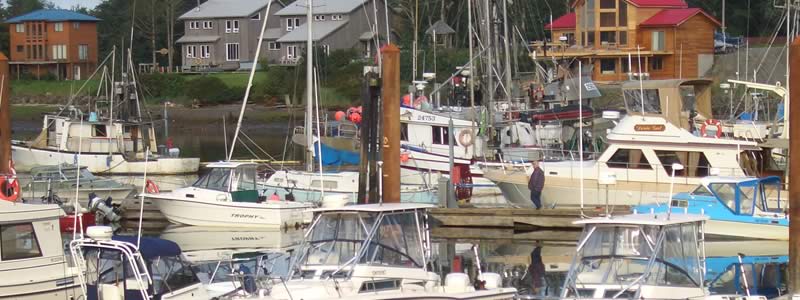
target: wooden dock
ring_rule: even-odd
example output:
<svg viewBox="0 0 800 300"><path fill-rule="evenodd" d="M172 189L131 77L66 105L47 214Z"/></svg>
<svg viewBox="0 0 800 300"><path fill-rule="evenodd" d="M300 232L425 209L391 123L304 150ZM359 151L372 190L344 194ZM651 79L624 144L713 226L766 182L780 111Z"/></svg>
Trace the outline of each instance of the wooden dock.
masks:
<svg viewBox="0 0 800 300"><path fill-rule="evenodd" d="M580 218L605 216L605 208L586 208L582 209L569 207L569 208L544 209L538 210L531 208L436 208L429 212L438 227L451 227L493 229L512 229L516 231L544 231L549 230L561 231L565 229L580 230L581 226L572 223ZM630 211L629 207L616 206L613 210L619 213L626 213Z"/></svg>

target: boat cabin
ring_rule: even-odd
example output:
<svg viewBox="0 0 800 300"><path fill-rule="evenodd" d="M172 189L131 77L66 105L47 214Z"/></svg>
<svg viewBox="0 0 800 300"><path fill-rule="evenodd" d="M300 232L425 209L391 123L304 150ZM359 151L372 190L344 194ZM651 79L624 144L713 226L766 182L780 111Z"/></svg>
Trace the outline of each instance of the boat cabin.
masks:
<svg viewBox="0 0 800 300"><path fill-rule="evenodd" d="M207 164L208 171L200 177L190 188L196 191L207 193L216 193L216 200L235 202L258 202L262 200L259 190L257 171L257 164L244 162L219 162Z"/></svg>
<svg viewBox="0 0 800 300"><path fill-rule="evenodd" d="M142 237L138 241L136 236L103 236L94 233L99 227L90 227L86 234L90 237L75 240L70 243L70 249L74 260L84 267L86 271L80 278L85 300L128 300L169 299L189 292L199 299L207 292L193 270L190 264L182 258L179 246L171 241L150 237Z"/></svg>
<svg viewBox="0 0 800 300"><path fill-rule="evenodd" d="M81 166L79 171L75 165L60 164L55 166L39 166L31 169L31 175L34 182L58 182L66 180L74 181L77 175L79 176L81 182L91 182L97 178L84 166Z"/></svg>
<svg viewBox="0 0 800 300"><path fill-rule="evenodd" d="M477 116L476 123L464 118L464 113L454 112L452 118L444 114L437 114L411 108L401 107L400 115L401 129L401 144L405 147L413 147L416 151L449 156L449 140L452 133L454 140L454 156L458 159L471 159L482 154L483 145L477 134ZM454 132L450 132L449 123L452 119Z"/></svg>
<svg viewBox="0 0 800 300"><path fill-rule="evenodd" d="M125 154L133 158L143 157L145 147L152 152L158 151L154 126L149 123L112 121L88 118L81 121L82 115L74 112L75 116L45 115L42 131L36 139L30 142L31 147L41 149L48 149L69 152L98 153Z"/></svg>
<svg viewBox="0 0 800 300"><path fill-rule="evenodd" d="M583 226L583 232L562 290L562 298L609 298L646 299L650 298L669 299L684 299L704 296L703 277L703 267L704 259L702 229L707 216L679 214L669 216L665 214L635 214L631 215L585 219L573 222Z"/></svg>

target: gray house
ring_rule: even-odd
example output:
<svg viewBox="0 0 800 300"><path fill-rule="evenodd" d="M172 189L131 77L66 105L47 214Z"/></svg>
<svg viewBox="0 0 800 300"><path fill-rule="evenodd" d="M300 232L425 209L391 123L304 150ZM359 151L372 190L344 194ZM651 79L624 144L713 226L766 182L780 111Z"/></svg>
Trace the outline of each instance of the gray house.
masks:
<svg viewBox="0 0 800 300"><path fill-rule="evenodd" d="M281 10L285 7L279 0L209 0L179 17L185 24L185 35L176 41L182 48L182 65L184 70L199 70L210 69L235 70L252 65L263 18L269 15L267 28L278 28L283 20L274 16L276 12ZM268 13L266 12L269 1L273 2ZM271 34L277 34L271 29Z"/></svg>
<svg viewBox="0 0 800 300"><path fill-rule="evenodd" d="M373 30L376 23L374 6L377 2L377 27L384 31L378 37L385 37L386 17L383 0L314 0L314 16L313 37L314 43L328 53L332 50L358 48L365 57L371 57L376 53ZM265 37L265 48L269 62L277 64L293 64L304 54L307 38L306 1L298 0L275 13L280 22L280 27L272 27Z"/></svg>

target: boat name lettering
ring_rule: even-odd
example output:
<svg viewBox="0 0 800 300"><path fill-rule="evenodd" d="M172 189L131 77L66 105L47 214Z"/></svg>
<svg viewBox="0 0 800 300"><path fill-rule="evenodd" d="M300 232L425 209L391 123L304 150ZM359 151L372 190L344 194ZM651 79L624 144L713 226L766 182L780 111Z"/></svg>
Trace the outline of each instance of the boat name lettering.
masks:
<svg viewBox="0 0 800 300"><path fill-rule="evenodd" d="M233 237L232 240L235 241L256 241L261 239L257 237L256 237Z"/></svg>
<svg viewBox="0 0 800 300"><path fill-rule="evenodd" d="M661 124L638 124L634 126L634 130L637 131L654 132L658 132L665 131L666 127L665 125Z"/></svg>
<svg viewBox="0 0 800 300"><path fill-rule="evenodd" d="M374 276L379 275L385 275L386 273L386 271L384 270L378 270L376 271L372 271L372 275Z"/></svg>
<svg viewBox="0 0 800 300"><path fill-rule="evenodd" d="M231 214L231 217L236 218L244 218L255 219L259 217L256 215L243 214L239 214L233 213L235 214Z"/></svg>
<svg viewBox="0 0 800 300"><path fill-rule="evenodd" d="M418 115L417 118L418 121L425 121L434 122L436 118L435 116L429 115Z"/></svg>

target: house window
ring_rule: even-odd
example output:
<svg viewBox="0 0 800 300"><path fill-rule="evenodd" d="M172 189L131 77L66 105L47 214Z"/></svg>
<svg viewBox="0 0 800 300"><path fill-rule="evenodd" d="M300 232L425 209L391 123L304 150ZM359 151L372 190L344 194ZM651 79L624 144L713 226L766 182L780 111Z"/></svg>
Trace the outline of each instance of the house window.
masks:
<svg viewBox="0 0 800 300"><path fill-rule="evenodd" d="M296 28L300 27L300 18L295 18L294 21L294 27Z"/></svg>
<svg viewBox="0 0 800 300"><path fill-rule="evenodd" d="M288 59L292 59L296 58L297 54L297 46L288 46L287 49L287 57Z"/></svg>
<svg viewBox="0 0 800 300"><path fill-rule="evenodd" d="M199 29L200 23L199 21L190 21L189 24L189 29Z"/></svg>
<svg viewBox="0 0 800 300"><path fill-rule="evenodd" d="M601 65L601 73L604 74L615 74L616 72L616 59L612 58L613 59L601 59L600 63Z"/></svg>
<svg viewBox="0 0 800 300"><path fill-rule="evenodd" d="M587 39L586 37L587 43L587 47L593 47L595 43L595 32L593 31L589 31L585 34L587 34Z"/></svg>
<svg viewBox="0 0 800 300"><path fill-rule="evenodd" d="M18 53L19 52L24 52L24 46L22 45L17 45L16 49Z"/></svg>
<svg viewBox="0 0 800 300"><path fill-rule="evenodd" d="M21 23L15 25L16 31L16 32L21 33L25 32L25 25Z"/></svg>
<svg viewBox="0 0 800 300"><path fill-rule="evenodd" d="M210 46L208 45L201 45L200 48L200 52L201 58L210 58Z"/></svg>
<svg viewBox="0 0 800 300"><path fill-rule="evenodd" d="M80 29L80 23L78 22L73 22L72 25L73 23L73 28L76 29Z"/></svg>
<svg viewBox="0 0 800 300"><path fill-rule="evenodd" d="M58 32L62 32L63 30L63 22L57 22L55 23L54 24L54 31Z"/></svg>
<svg viewBox="0 0 800 300"><path fill-rule="evenodd" d="M626 58L622 58L621 61L621 72L626 73L627 73L631 72L629 62Z"/></svg>
<svg viewBox="0 0 800 300"><path fill-rule="evenodd" d="M87 60L88 58L88 45L83 44L78 46L79 60Z"/></svg>
<svg viewBox="0 0 800 300"><path fill-rule="evenodd" d="M603 27L615 27L616 25L616 14L612 12L613 13L609 13L603 12L604 13L600 13L600 26Z"/></svg>
<svg viewBox="0 0 800 300"><path fill-rule="evenodd" d="M254 14L252 17L251 15L251 20L258 20L262 19L260 17L260 13L258 13Z"/></svg>
<svg viewBox="0 0 800 300"><path fill-rule="evenodd" d="M606 163L609 168L634 169L639 169L652 170L652 166L644 155L642 151L638 149L624 149L620 148L622 149L618 149Z"/></svg>
<svg viewBox="0 0 800 300"><path fill-rule="evenodd" d="M226 46L226 57L227 61L238 61L239 59L239 43L227 43Z"/></svg>
<svg viewBox="0 0 800 300"><path fill-rule="evenodd" d="M609 44L616 44L616 31L601 31L600 34L600 41L605 47Z"/></svg>
<svg viewBox="0 0 800 300"><path fill-rule="evenodd" d="M331 20L335 21L342 20L342 15L338 14L337 15L333 15L331 16Z"/></svg>
<svg viewBox="0 0 800 300"><path fill-rule="evenodd" d="M314 18L315 21L325 21L326 17L325 15L315 15Z"/></svg>
<svg viewBox="0 0 800 300"><path fill-rule="evenodd" d="M650 69L656 71L663 70L663 58L661 57L652 57L650 61Z"/></svg>
<svg viewBox="0 0 800 300"><path fill-rule="evenodd" d="M617 0L601 0L600 3L600 8L603 9L614 9L616 4Z"/></svg>
<svg viewBox="0 0 800 300"><path fill-rule="evenodd" d="M59 60L63 60L67 59L67 49L66 45L53 45L52 48L52 59ZM35 57L38 57L38 54L34 54Z"/></svg>
<svg viewBox="0 0 800 300"><path fill-rule="evenodd" d="M233 31L234 33L238 33L239 31L239 22L238 20L234 20L233 23Z"/></svg>
<svg viewBox="0 0 800 300"><path fill-rule="evenodd" d="M448 127L436 126L432 126L432 144L448 145L449 143L449 129Z"/></svg>
<svg viewBox="0 0 800 300"><path fill-rule="evenodd" d="M619 26L627 27L627 5L626 0L619 0L619 8L618 12Z"/></svg>
<svg viewBox="0 0 800 300"><path fill-rule="evenodd" d="M276 42L268 42L268 49L273 51L277 51L281 49L280 43Z"/></svg>
<svg viewBox="0 0 800 300"><path fill-rule="evenodd" d="M294 24L293 19L289 18L288 20L287 18L287 25L286 30L288 31L292 31L294 28Z"/></svg>
<svg viewBox="0 0 800 300"><path fill-rule="evenodd" d="M627 31L620 31L619 34L619 45L626 45L628 44L627 37Z"/></svg>
<svg viewBox="0 0 800 300"><path fill-rule="evenodd" d="M323 52L326 56L329 55L330 55L330 46L326 44L323 44L321 47Z"/></svg>
<svg viewBox="0 0 800 300"><path fill-rule="evenodd" d="M0 258L4 261L38 257L42 256L42 253L38 243L33 225L29 222L24 224L12 224L0 226L0 249L2 249Z"/></svg>
<svg viewBox="0 0 800 300"><path fill-rule="evenodd" d="M227 20L226 23L226 33L238 33L239 31L239 21L237 20Z"/></svg>
<svg viewBox="0 0 800 300"><path fill-rule="evenodd" d="M665 49L665 32L663 31L656 31L652 32L652 50L655 51L664 51Z"/></svg>
<svg viewBox="0 0 800 300"><path fill-rule="evenodd" d="M186 46L186 57L189 58L195 58L196 52L196 46L192 45L188 46Z"/></svg>
<svg viewBox="0 0 800 300"><path fill-rule="evenodd" d="M203 29L213 29L213 22L211 21L203 21Z"/></svg>

